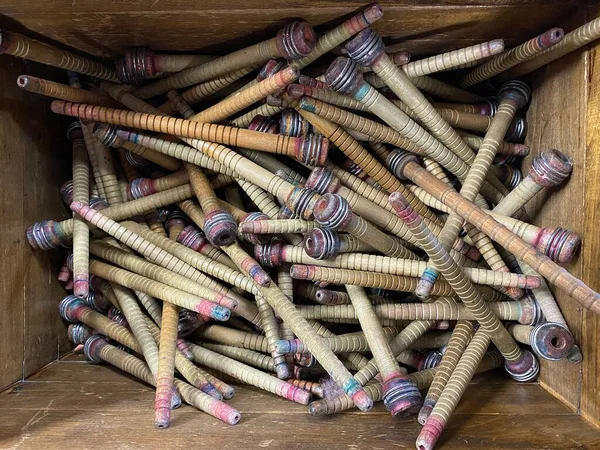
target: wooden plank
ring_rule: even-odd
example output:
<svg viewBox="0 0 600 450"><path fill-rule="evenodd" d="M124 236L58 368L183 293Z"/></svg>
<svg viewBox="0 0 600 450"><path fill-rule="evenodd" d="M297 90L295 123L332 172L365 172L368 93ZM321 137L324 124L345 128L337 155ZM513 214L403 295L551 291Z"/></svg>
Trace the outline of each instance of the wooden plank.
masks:
<svg viewBox="0 0 600 450"><path fill-rule="evenodd" d="M230 450L238 450L242 441L245 448L305 449L334 448L374 448L383 449L412 448L420 427L413 418L397 419L379 414L363 415L342 415L319 419L297 414L245 414L238 426L228 426L204 414L186 408L175 413L170 427L165 430L155 430L151 414L137 412L119 413L120 412L52 410L50 401L44 408L37 410L9 410L0 424L0 438L6 447L58 449L74 445L88 449L127 448L163 449L166 441L171 449L189 449L190 442L201 442L203 447ZM539 415L526 420L521 416L465 416L453 416L436 448L447 450L463 450L467 447L491 450L512 450L516 448L565 450L574 448L595 449L600 445L600 433L578 416Z"/></svg>
<svg viewBox="0 0 600 450"><path fill-rule="evenodd" d="M306 407L292 403L248 386L239 387L230 404L242 411L242 421L235 427L225 425L213 418L185 406L174 412L171 428L159 431L154 428L151 414L153 402L152 388L122 376L109 367L76 361L52 363L28 382L21 383L0 395L0 441L5 448L63 448L67 445L89 448L163 448L166 441L171 449L189 448L189 442L200 442L208 448L238 449L241 441L248 448L265 447L298 449L355 447L360 448L412 448L420 427L413 418L395 420L379 405L370 414L353 410L327 418L313 418L306 413ZM437 447L445 449L483 448L493 450L521 448L592 449L600 446L600 431L592 427L535 384L521 384L505 379L504 384L473 383L449 424Z"/></svg>
<svg viewBox="0 0 600 450"><path fill-rule="evenodd" d="M22 197L24 184L22 151L24 143L19 128L18 116L21 109L20 95L13 83L3 82L0 86L0 95L3 105L0 111L0 178L3 182L3 187L0 191L0 216L2 220L3 231L0 235L0 271L4 280L0 283L0 328L5 336L0 342L0 390L22 378L23 342L23 280L24 274L23 257L21 251L24 239L23 232L23 203L15 200ZM0 66L0 80L13 80L22 71L23 63L13 59Z"/></svg>
<svg viewBox="0 0 600 450"><path fill-rule="evenodd" d="M70 144L66 138L66 130L70 119L58 117L49 110L49 99L25 92L22 95L22 115L20 119L20 127L27 140L21 151L21 156L24 160L24 169L23 176L27 183L22 196L23 209L23 224L19 235L24 236L26 227L35 222L46 219L61 220L70 216L60 198L58 191L60 187L66 180L71 178L71 159ZM26 378L59 356L59 346L63 346L64 351L71 350L66 338L66 326L59 317L57 304L66 293L56 278L66 254L65 250L52 251L32 250L24 238L22 246L24 269L23 287L24 293L24 319L25 323L23 371ZM35 63L28 63L22 73L30 74L59 80L64 77L64 72ZM14 77L10 82L14 84Z"/></svg>
<svg viewBox="0 0 600 450"><path fill-rule="evenodd" d="M136 411L150 411L154 402L153 388L130 377L110 366L78 362L57 362L49 365L26 381L0 395L0 409L41 409L53 398L52 409L61 410L79 409L88 411L92 410L113 411L119 410ZM501 378L495 374L479 377L479 381L470 384L467 394L454 414L485 415L572 414L560 402L550 396L536 384L522 384L514 382L505 376ZM243 385L236 387L236 394L229 403L244 413L265 413L278 411L287 414L306 414L306 408L251 386ZM389 415L380 401L370 413ZM348 413L359 414L358 410L353 410Z"/></svg>
<svg viewBox="0 0 600 450"><path fill-rule="evenodd" d="M63 252L33 252L29 246L25 234L26 227L35 221L47 218L65 217L66 212L58 197L58 188L68 177L68 165L52 155L58 145L63 146L64 119L50 116L46 99L18 90L15 81L18 75L25 73L34 73L43 77L55 77L58 71L36 63L26 62L11 58L0 67L2 106L0 114L0 177L3 181L3 188L0 197L0 212L4 229L0 239L0 267L4 279L0 286L0 306L2 310L0 328L7 334L0 345L0 358L2 365L0 372L0 389L36 371L57 357L59 326L62 343L64 343L64 327L56 313L56 303L63 291L56 280L55 274L59 267L57 260ZM61 134L61 139L56 138L57 133Z"/></svg>
<svg viewBox="0 0 600 450"><path fill-rule="evenodd" d="M54 2L51 10L42 2L4 2L0 9L0 13L20 23L23 27L78 49L103 57L114 57L133 45L147 45L157 50L202 51L221 53L272 37L285 22L292 18L302 18L321 30L329 29L358 10L365 3L357 1L341 3L335 1L313 2L306 0L292 4L279 0L264 2L186 2L175 0L160 2L141 1L131 5L126 2L66 2ZM487 2L420 2L412 1L382 2L386 14L373 28L389 38L387 43L420 54L430 54L501 37L512 46L562 22L576 10L578 5L576 1L543 2L521 1L496 2L492 5Z"/></svg>
<svg viewBox="0 0 600 450"><path fill-rule="evenodd" d="M584 228L584 217L580 212L581 194L585 188L585 158L584 145L586 82L585 51L578 51L566 56L539 70L531 78L531 84L534 88L532 101L526 116L529 128L526 142L531 148L533 157L550 148L557 148L571 157L574 162L573 174L564 187L552 190L536 197L529 204L527 209L538 226L561 226L574 231L587 238ZM578 410L580 399L581 365L565 361L551 362L540 360L541 368L540 383L574 410ZM582 316L580 305L563 293L553 290L562 311L577 342L581 342ZM565 266L575 276L582 277L583 257ZM529 157L524 160L523 174L527 171L533 158Z"/></svg>
<svg viewBox="0 0 600 450"><path fill-rule="evenodd" d="M600 127L598 123L600 112L600 45L596 44L589 50L589 87L587 109L587 116L585 174L585 183L586 189L582 207L585 218L585 235L583 249L583 280L594 289L600 290L600 264L598 256L600 249L600 238L598 234L597 225L600 218L600 183L597 179L600 175ZM584 311L582 325L582 350L584 355L581 400L581 414L594 423L600 426L600 401L598 394L600 387L600 373L598 365L600 364L600 347L597 342L600 330L600 318L594 315Z"/></svg>

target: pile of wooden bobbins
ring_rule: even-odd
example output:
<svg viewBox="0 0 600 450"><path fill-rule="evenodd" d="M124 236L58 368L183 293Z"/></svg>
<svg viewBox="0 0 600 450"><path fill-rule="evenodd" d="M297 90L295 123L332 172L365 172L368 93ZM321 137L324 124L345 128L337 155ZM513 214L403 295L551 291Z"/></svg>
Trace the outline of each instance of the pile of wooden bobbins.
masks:
<svg viewBox="0 0 600 450"><path fill-rule="evenodd" d="M374 3L332 30L317 35L306 21L285 24L276 37L224 56L158 54L147 48L133 48L112 67L3 30L0 36L0 51L68 70L68 85L25 75L16 80L21 89L54 98L52 112L78 118L67 130L72 146L72 177L59 191L73 218L42 221L27 228L28 243L36 249L71 248L58 277L73 294L60 300L59 313L69 324L69 336L92 361L105 361L156 387L155 424L162 428L169 426L172 410L183 401L227 423L236 424L242 415L224 401L235 394L230 380L249 384L307 406L311 415L329 414L354 407L366 412L380 399L393 416L417 415L423 427L416 441L417 449L432 449L474 374L503 366L513 379L524 382L537 378L538 359L579 361L582 357L549 288L551 284L597 314L600 310L599 295L559 265L576 257L581 238L564 228L541 228L531 224L524 207L533 197L568 180L573 162L559 150L543 148L524 177L517 166L530 149L521 143L527 130L524 113L532 95L522 76L600 37L600 18L566 34L557 27L507 51L500 39L413 61L407 52L386 53L381 36L368 27L383 16L382 8Z"/></svg>

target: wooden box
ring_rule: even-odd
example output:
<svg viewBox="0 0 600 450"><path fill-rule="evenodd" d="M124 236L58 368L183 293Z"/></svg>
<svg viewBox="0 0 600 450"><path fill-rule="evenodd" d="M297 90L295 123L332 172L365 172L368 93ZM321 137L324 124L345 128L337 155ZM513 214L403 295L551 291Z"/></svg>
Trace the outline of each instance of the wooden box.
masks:
<svg viewBox="0 0 600 450"><path fill-rule="evenodd" d="M153 398L150 389L108 369L71 360L52 363L72 350L56 307L65 292L55 279L64 254L31 250L25 237L25 228L36 220L67 217L57 190L70 175L70 146L65 135L65 118L50 113L49 100L18 90L15 81L19 74L29 74L66 82L63 71L4 55L0 57L0 219L2 230L0 234L0 390L7 389L0 397L0 448L52 448L67 445L90 448L182 447L208 445L221 447L322 448L412 448L418 430L413 420L394 421L381 409L369 416L354 412L322 420L308 417L303 409L244 387L237 401L245 417L236 428L225 427L201 413L186 412L165 432L153 431L150 410ZM0 26L56 45L108 59L121 55L129 45L146 45L156 50L197 51L218 54L246 46L272 36L290 18L304 18L318 30L331 28L366 4L361 1L206 0L66 1L0 1ZM599 318L587 313L574 301L558 293L558 300L585 358L581 364L543 362L539 384L520 386L500 376L476 378L438 448L600 448L600 432L579 417L600 425ZM568 269L597 291L600 287L600 233L596 230L600 212L600 63L599 40L535 72L529 78L535 94L527 115L529 130L527 140L534 154L549 148L559 148L574 160L574 173L567 185L547 198L538 198L530 207L538 225L564 225L583 236L582 254ZM381 0L385 17L374 25L389 45L421 56L503 37L508 48L557 25L568 31L599 15L598 1L548 0Z"/></svg>

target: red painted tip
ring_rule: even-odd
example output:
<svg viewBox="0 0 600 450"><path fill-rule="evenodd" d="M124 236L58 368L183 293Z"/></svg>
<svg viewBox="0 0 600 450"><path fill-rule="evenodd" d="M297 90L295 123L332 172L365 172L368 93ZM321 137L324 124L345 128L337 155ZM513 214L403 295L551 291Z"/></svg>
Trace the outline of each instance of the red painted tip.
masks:
<svg viewBox="0 0 600 450"><path fill-rule="evenodd" d="M81 298L85 298L88 296L89 292L89 281L87 280L77 280L73 282L73 290L74 295Z"/></svg>
<svg viewBox="0 0 600 450"><path fill-rule="evenodd" d="M291 266L290 271L290 276L295 279L297 279L304 280L309 278L310 270L310 266L304 265L296 265L296 264Z"/></svg>
<svg viewBox="0 0 600 450"><path fill-rule="evenodd" d="M351 397L354 403L361 411L366 412L370 410L373 405L373 400L369 397L364 389L361 388L355 392Z"/></svg>
<svg viewBox="0 0 600 450"><path fill-rule="evenodd" d="M171 410L168 408L161 407L156 409L155 410L155 426L160 429L168 428L170 424L170 416Z"/></svg>
<svg viewBox="0 0 600 450"><path fill-rule="evenodd" d="M432 450L434 447L444 429L445 425L437 416L429 416L424 425L416 441L416 446L418 450Z"/></svg>
<svg viewBox="0 0 600 450"><path fill-rule="evenodd" d="M73 201L69 206L70 209L75 212L79 214L86 206L83 202L77 201Z"/></svg>

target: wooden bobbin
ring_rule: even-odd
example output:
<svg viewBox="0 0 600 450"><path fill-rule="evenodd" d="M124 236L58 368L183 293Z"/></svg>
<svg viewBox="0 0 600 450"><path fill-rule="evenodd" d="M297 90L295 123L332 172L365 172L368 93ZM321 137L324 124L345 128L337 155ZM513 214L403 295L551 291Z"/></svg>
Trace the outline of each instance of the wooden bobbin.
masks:
<svg viewBox="0 0 600 450"><path fill-rule="evenodd" d="M86 222L74 215L73 220L73 294L83 299L89 295L89 229ZM88 160L88 156L85 147L85 143L81 129L82 125L78 122L74 122L69 128L67 135L72 144L73 155L72 158L72 173L73 185L72 200L88 204L89 202L89 184L90 174Z"/></svg>
<svg viewBox="0 0 600 450"><path fill-rule="evenodd" d="M133 85L137 84L147 79L151 79L164 72L179 72L188 68L200 65L216 58L208 55L186 55L164 54L156 54L152 49L145 47L132 47L127 49L123 58L117 61L116 68L116 72L119 79L123 84Z"/></svg>
<svg viewBox="0 0 600 450"><path fill-rule="evenodd" d="M460 268L445 250L441 243L431 233L417 215L403 199L401 195L395 193L390 196L390 202L401 218L413 232L416 238L422 242L425 250L437 268L441 272L465 305L475 316L481 327L491 339L506 359L506 369L512 377L520 381L529 381L536 378L539 371L539 367L535 358L531 353L520 349L514 340L491 310L475 286L465 277Z"/></svg>
<svg viewBox="0 0 600 450"><path fill-rule="evenodd" d="M102 106L113 107L120 105L107 96L99 92L87 90L78 87L74 87L29 75L20 75L17 79L17 86L23 90L53 98L72 102L93 104Z"/></svg>
<svg viewBox="0 0 600 450"><path fill-rule="evenodd" d="M0 53L3 53L63 69L103 79L117 82L118 80L114 69L97 62L54 47L16 33L9 32L5 30L0 30Z"/></svg>
<svg viewBox="0 0 600 450"><path fill-rule="evenodd" d="M202 65L190 68L147 85L135 91L136 96L143 99L150 98L167 92L173 89L178 89L193 85L211 79L216 78L230 72L261 63L270 59L282 57L293 60L307 56L315 48L316 40L314 32L308 23L301 21L295 21L286 25L281 29L276 37L216 59Z"/></svg>
<svg viewBox="0 0 600 450"><path fill-rule="evenodd" d="M535 70L573 51L586 45L590 42L600 38L600 20L597 18L590 21L568 33L564 37L559 43L539 53L533 58L514 67L501 74L501 80L504 81L508 79L518 78Z"/></svg>
<svg viewBox="0 0 600 450"><path fill-rule="evenodd" d="M504 41L500 39L490 41L459 49L411 62L400 67L408 76L412 78L442 71L459 68L464 65L471 62L477 62L481 60L500 53L504 50ZM395 61L394 65L398 66Z"/></svg>
<svg viewBox="0 0 600 450"><path fill-rule="evenodd" d="M417 447L421 450L432 450L443 430L452 413L466 390L468 384L473 376L483 357L490 343L490 337L482 327L475 334L473 338L466 348L454 371L448 380L446 385L431 413L427 419L416 441Z"/></svg>
<svg viewBox="0 0 600 450"><path fill-rule="evenodd" d="M386 408L395 417L415 414L420 406L421 402L421 396L416 385L401 370L388 343L388 339L385 335L373 308L363 289L357 286L347 285L347 290L364 333L370 347L384 383L384 404Z"/></svg>
<svg viewBox="0 0 600 450"><path fill-rule="evenodd" d="M201 123L144 113L133 113L129 111L65 102L56 99L51 106L52 110L57 113L89 120L95 120L119 125L164 133L194 139L205 139L227 145L239 146L252 149L292 156L304 163L312 166L323 165L327 157L328 141L324 138L317 137L313 135L297 138L272 135L220 125Z"/></svg>
<svg viewBox="0 0 600 450"><path fill-rule="evenodd" d="M511 68L518 64L533 58L544 50L550 48L560 42L564 37L564 31L560 28L554 28L500 55L495 56L460 79L459 83L461 87L469 87L479 83Z"/></svg>

